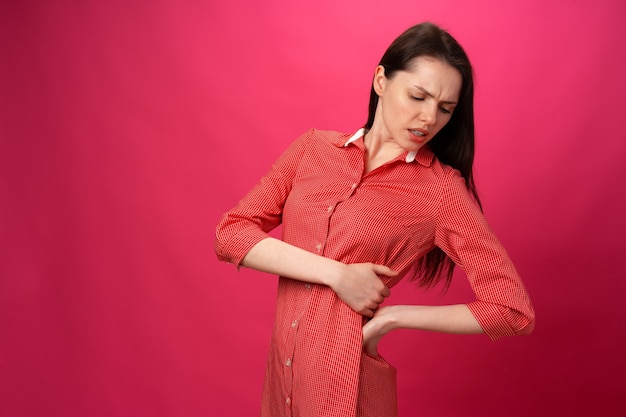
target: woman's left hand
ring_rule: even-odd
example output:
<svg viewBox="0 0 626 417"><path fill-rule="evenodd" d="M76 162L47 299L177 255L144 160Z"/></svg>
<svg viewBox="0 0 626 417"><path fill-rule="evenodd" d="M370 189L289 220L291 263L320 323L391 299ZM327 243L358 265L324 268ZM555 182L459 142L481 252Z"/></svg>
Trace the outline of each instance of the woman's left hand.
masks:
<svg viewBox="0 0 626 417"><path fill-rule="evenodd" d="M378 356L377 347L383 336L395 328L395 321L393 317L393 311L395 306L387 306L385 307L381 307L376 311L374 315L363 327L363 348L365 352L371 356L376 357Z"/></svg>
<svg viewBox="0 0 626 417"><path fill-rule="evenodd" d="M455 305L432 306L414 305L395 305L379 308L371 319L363 327L363 350L370 355L376 357L378 344L384 335L397 328L414 329L459 334L479 334L485 332L466 304L457 304Z"/></svg>

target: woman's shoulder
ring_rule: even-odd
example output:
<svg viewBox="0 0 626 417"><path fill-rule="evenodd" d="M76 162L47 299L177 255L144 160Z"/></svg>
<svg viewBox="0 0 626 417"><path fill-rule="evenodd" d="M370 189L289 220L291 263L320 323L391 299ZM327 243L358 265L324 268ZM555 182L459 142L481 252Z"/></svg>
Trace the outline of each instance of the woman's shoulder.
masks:
<svg viewBox="0 0 626 417"><path fill-rule="evenodd" d="M442 162L435 156L432 161L431 168L436 176L447 182L453 182L463 178L459 170L449 165Z"/></svg>
<svg viewBox="0 0 626 417"><path fill-rule="evenodd" d="M343 146L354 134L354 132L350 133L341 132L333 130L324 130L315 128L311 128L305 132L301 136L301 140L308 142L323 142L337 146Z"/></svg>
<svg viewBox="0 0 626 417"><path fill-rule="evenodd" d="M441 162L438 158L434 158L432 167L439 184L444 200L452 198L453 201L460 201L473 202L470 204L475 204L474 198L469 190L465 179L459 170L451 166Z"/></svg>

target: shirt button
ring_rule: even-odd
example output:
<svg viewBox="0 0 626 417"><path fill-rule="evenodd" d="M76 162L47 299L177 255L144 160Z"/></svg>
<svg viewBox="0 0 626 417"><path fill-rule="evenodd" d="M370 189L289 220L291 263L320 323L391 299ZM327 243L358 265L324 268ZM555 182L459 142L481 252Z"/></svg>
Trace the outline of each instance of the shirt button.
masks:
<svg viewBox="0 0 626 417"><path fill-rule="evenodd" d="M289 367L291 366L292 362L290 358L289 358L285 361L285 365Z"/></svg>
<svg viewBox="0 0 626 417"><path fill-rule="evenodd" d="M322 244L320 243L319 242L316 246L318 252L320 252L322 247Z"/></svg>
<svg viewBox="0 0 626 417"><path fill-rule="evenodd" d="M310 283L306 283L305 286L306 289L310 289L311 288L311 284Z"/></svg>
<svg viewBox="0 0 626 417"><path fill-rule="evenodd" d="M297 320L294 320L291 325L293 329L294 328L297 326Z"/></svg>
<svg viewBox="0 0 626 417"><path fill-rule="evenodd" d="M291 404L291 399L292 398L288 397L286 399L286 404L289 405Z"/></svg>
<svg viewBox="0 0 626 417"><path fill-rule="evenodd" d="M357 186L356 182L355 184L354 182L351 187L353 189L355 189Z"/></svg>
<svg viewBox="0 0 626 417"><path fill-rule="evenodd" d="M330 212L333 210L333 206L331 205L332 206L328 206L327 211Z"/></svg>

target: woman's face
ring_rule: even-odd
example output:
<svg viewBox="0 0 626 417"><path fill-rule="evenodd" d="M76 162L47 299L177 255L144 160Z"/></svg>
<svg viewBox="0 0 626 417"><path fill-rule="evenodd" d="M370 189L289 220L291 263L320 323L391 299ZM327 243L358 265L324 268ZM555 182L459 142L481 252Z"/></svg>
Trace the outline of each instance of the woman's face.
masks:
<svg viewBox="0 0 626 417"><path fill-rule="evenodd" d="M439 59L423 56L414 59L408 70L398 71L390 78L385 77L383 66L377 67L374 79L374 88L379 97L378 105L373 125L371 131L382 136L382 140L393 142L405 151L416 151L431 140L445 125L449 121L458 101L462 84L462 76L458 70Z"/></svg>

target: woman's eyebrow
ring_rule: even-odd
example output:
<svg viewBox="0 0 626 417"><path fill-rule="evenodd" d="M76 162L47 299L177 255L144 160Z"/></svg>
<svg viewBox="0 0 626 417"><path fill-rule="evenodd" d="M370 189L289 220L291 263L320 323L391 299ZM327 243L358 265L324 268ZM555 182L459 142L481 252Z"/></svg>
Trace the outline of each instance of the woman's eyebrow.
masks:
<svg viewBox="0 0 626 417"><path fill-rule="evenodd" d="M426 95L432 98L435 98L433 94L429 92L425 89L422 87L415 85L413 86L422 92ZM458 103L454 101L441 101L441 103L447 104L451 104L455 105Z"/></svg>

